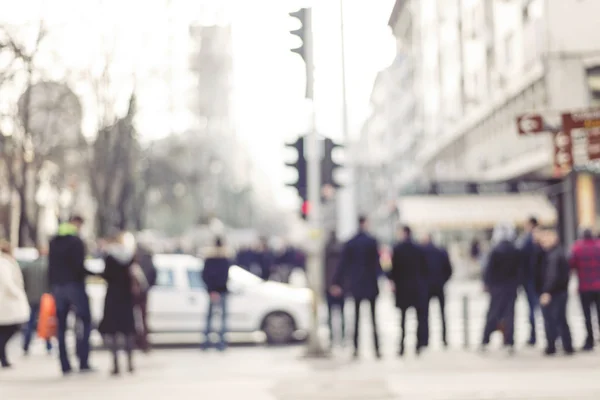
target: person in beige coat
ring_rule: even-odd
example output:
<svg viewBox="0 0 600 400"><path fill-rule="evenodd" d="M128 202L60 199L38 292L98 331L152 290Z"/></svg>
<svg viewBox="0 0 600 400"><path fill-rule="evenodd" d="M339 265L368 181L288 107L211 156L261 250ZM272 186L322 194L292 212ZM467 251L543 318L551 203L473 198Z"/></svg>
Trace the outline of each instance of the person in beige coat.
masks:
<svg viewBox="0 0 600 400"><path fill-rule="evenodd" d="M12 256L10 246L5 243L0 243L0 364L2 368L8 368L11 366L7 359L6 350L6 346L8 342L19 329L22 324L28 321L30 312L27 297L25 291L23 277L19 265Z"/></svg>

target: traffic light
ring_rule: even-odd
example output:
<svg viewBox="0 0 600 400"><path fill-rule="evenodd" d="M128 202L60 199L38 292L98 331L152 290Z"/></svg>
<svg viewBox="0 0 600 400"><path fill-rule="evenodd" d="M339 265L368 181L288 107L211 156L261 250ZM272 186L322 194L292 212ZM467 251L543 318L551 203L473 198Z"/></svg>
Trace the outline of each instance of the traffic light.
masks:
<svg viewBox="0 0 600 400"><path fill-rule="evenodd" d="M297 47L291 48L292 52L299 54L305 63L306 67L306 98L311 99L313 98L313 70L312 53L311 8L302 8L297 11L288 13L290 16L299 20L300 24L297 29L289 30L292 35L297 37L301 40L301 44Z"/></svg>
<svg viewBox="0 0 600 400"><path fill-rule="evenodd" d="M296 142L290 143L286 143L286 147L294 148L297 152L298 156L296 162L286 162L286 166L292 167L297 170L298 178L296 182L287 184L285 186L294 187L303 201L307 201L307 162L304 154L305 144L305 137L304 136L297 138Z"/></svg>
<svg viewBox="0 0 600 400"><path fill-rule="evenodd" d="M311 208L310 202L308 200L304 200L302 204L301 212L301 216L303 220L307 220L310 212Z"/></svg>
<svg viewBox="0 0 600 400"><path fill-rule="evenodd" d="M307 39L305 25L306 24L307 10L306 8L302 8L297 11L288 13L290 16L296 18L300 21L300 26L296 29L290 31L291 34L298 37L302 43L299 47L290 49L295 53L300 55L306 63L306 49L305 44Z"/></svg>
<svg viewBox="0 0 600 400"><path fill-rule="evenodd" d="M340 188L341 186L335 179L335 171L339 168L343 166L336 163L333 159L333 153L336 148L342 148L343 146L336 143L332 140L327 137L324 141L324 153L322 161L321 170L321 177L322 175L321 185L329 185L335 188Z"/></svg>

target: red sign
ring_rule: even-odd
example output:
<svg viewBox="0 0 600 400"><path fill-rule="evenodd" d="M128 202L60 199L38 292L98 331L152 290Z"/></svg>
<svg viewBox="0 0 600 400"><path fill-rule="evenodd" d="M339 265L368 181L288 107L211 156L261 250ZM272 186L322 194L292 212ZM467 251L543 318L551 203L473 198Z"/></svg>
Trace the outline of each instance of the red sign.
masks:
<svg viewBox="0 0 600 400"><path fill-rule="evenodd" d="M544 121L541 115L537 114L525 114L517 117L517 125L519 134L522 135L544 132Z"/></svg>
<svg viewBox="0 0 600 400"><path fill-rule="evenodd" d="M554 134L554 159L555 175L560 176L564 175L572 169L573 165L573 145L571 135L562 131Z"/></svg>
<svg viewBox="0 0 600 400"><path fill-rule="evenodd" d="M587 140L587 148L588 156L590 160L600 160L600 128L596 128L588 131Z"/></svg>
<svg viewBox="0 0 600 400"><path fill-rule="evenodd" d="M585 129L600 128L600 109L592 110L580 112L562 114L562 119L563 129L567 132L574 129Z"/></svg>

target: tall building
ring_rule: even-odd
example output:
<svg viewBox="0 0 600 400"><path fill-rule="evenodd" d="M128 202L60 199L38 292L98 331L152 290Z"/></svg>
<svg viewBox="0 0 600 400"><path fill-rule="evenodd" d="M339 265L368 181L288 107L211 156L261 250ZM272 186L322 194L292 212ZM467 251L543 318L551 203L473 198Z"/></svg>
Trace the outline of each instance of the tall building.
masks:
<svg viewBox="0 0 600 400"><path fill-rule="evenodd" d="M232 34L230 26L213 25L209 26L199 25L189 27L192 47L190 58L190 69L195 80L192 90L190 108L194 117L196 129L212 134L233 134L234 127L233 118L233 71Z"/></svg>
<svg viewBox="0 0 600 400"><path fill-rule="evenodd" d="M551 138L547 135L528 137L518 137L515 117L523 112L580 109L592 106L598 93L597 75L600 51L593 28L596 15L600 12L600 2L571 0L428 0L419 1L397 0L389 22L399 42L409 45L417 65L415 95L421 102L426 140L416 160L426 180L454 180L458 179L501 180L523 177L546 177L552 174L553 154Z"/></svg>

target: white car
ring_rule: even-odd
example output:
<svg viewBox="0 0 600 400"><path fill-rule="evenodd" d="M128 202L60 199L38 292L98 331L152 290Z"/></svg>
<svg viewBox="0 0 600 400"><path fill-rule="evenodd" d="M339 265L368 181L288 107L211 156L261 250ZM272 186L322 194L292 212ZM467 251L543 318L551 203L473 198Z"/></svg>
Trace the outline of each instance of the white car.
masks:
<svg viewBox="0 0 600 400"><path fill-rule="evenodd" d="M307 288L297 288L281 283L265 281L237 266L231 266L228 285L229 292L227 330L233 333L263 331L268 342L272 344L283 344L306 336L309 328L312 293ZM175 333L204 332L209 299L202 277L203 261L193 256L169 254L154 255L153 261L158 271L156 286L150 290L148 302L148 320L149 330L153 333ZM97 323L102 319L105 291L105 283L97 281L88 283L88 293L90 298L93 321ZM88 260L86 268L93 272L100 272L104 269L103 260ZM219 317L215 316L213 326L218 329L220 325Z"/></svg>

